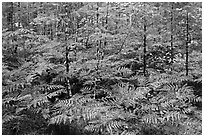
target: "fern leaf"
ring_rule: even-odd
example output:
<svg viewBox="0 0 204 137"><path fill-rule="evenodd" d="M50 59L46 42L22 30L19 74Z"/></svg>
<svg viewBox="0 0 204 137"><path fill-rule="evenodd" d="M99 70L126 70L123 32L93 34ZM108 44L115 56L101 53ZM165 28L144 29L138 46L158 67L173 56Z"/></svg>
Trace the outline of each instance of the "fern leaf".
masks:
<svg viewBox="0 0 204 137"><path fill-rule="evenodd" d="M180 121L182 117L183 118L186 118L187 116L180 113L176 111L173 111L168 113L162 118L165 120L168 122L168 121L175 122Z"/></svg>
<svg viewBox="0 0 204 137"><path fill-rule="evenodd" d="M65 93L66 94L67 93L65 89L62 89L55 91L47 95L49 98L60 95L60 94Z"/></svg>
<svg viewBox="0 0 204 137"><path fill-rule="evenodd" d="M90 125L86 125L84 129L89 132L96 133L98 133L101 129L101 127L102 129L101 124L88 124Z"/></svg>
<svg viewBox="0 0 204 137"><path fill-rule="evenodd" d="M65 87L61 85L48 85L47 84L39 86L39 90L43 92L43 93L50 92L48 93L58 90L66 88Z"/></svg>
<svg viewBox="0 0 204 137"><path fill-rule="evenodd" d="M158 124L160 121L160 119L157 115L153 114L150 114L143 116L142 119L143 122L149 124Z"/></svg>
<svg viewBox="0 0 204 137"><path fill-rule="evenodd" d="M60 114L62 115L58 115L56 116L51 118L49 122L49 124L53 124L58 125L64 124L64 125L69 121L70 117L65 114Z"/></svg>
<svg viewBox="0 0 204 137"><path fill-rule="evenodd" d="M42 94L42 95L32 100L30 104L29 103L28 108L33 107L35 108L40 106L44 106L44 105L49 103L48 99L47 98L46 94Z"/></svg>
<svg viewBox="0 0 204 137"><path fill-rule="evenodd" d="M2 124L9 122L15 119L22 119L23 115L22 116L8 115L4 115L2 118Z"/></svg>

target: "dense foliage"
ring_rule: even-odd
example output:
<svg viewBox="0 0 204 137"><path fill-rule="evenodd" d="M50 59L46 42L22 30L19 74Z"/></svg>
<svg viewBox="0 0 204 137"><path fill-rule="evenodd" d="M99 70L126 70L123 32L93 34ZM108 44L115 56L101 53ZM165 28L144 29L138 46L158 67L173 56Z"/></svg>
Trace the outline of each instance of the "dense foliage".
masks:
<svg viewBox="0 0 204 137"><path fill-rule="evenodd" d="M202 3L163 3L159 2L151 3L143 2L139 3L117 2L86 3L78 2L69 3L63 2L29 2L3 2L2 7L2 128L3 134L39 134L73 134L118 135L153 135L157 134L168 135L202 135L202 10Z"/></svg>

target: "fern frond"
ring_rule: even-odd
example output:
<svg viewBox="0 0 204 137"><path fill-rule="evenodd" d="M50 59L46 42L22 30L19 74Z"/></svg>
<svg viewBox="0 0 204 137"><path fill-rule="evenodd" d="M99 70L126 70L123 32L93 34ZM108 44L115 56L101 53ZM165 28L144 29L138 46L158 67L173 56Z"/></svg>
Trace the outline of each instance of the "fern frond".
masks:
<svg viewBox="0 0 204 137"><path fill-rule="evenodd" d="M15 97L9 97L2 100L2 106L7 108L16 106L18 102L17 98Z"/></svg>
<svg viewBox="0 0 204 137"><path fill-rule="evenodd" d="M34 98L28 106L28 108L34 107L35 108L39 107L40 105L41 107L49 103L48 99L47 98L47 94L42 94L36 98Z"/></svg>
<svg viewBox="0 0 204 137"><path fill-rule="evenodd" d="M8 115L4 115L2 118L2 124L4 124L11 121L15 119L22 119L22 116Z"/></svg>
<svg viewBox="0 0 204 137"><path fill-rule="evenodd" d="M31 86L30 85L29 83L15 83L11 85L7 88L9 88L9 92L14 92L20 90L22 90Z"/></svg>
<svg viewBox="0 0 204 137"><path fill-rule="evenodd" d="M49 98L57 96L64 93L65 94L68 92L64 89L59 89L61 90L58 90L48 94L47 97L49 97Z"/></svg>
<svg viewBox="0 0 204 137"><path fill-rule="evenodd" d="M154 114L148 114L144 116L143 115L142 120L143 122L149 124L156 124L160 123L160 117L158 115Z"/></svg>
<svg viewBox="0 0 204 137"><path fill-rule="evenodd" d="M91 102L95 101L91 98L89 97L91 96L85 96L77 100L76 101L77 104L81 104L82 106L87 105L85 104Z"/></svg>
<svg viewBox="0 0 204 137"><path fill-rule="evenodd" d="M115 121L111 121L106 124L106 128L109 133L113 132L111 131L116 131L126 128L127 129L128 128L128 124L124 121L119 121L113 120Z"/></svg>
<svg viewBox="0 0 204 137"><path fill-rule="evenodd" d="M52 81L52 83L57 84L65 84L67 80L66 81L67 77L66 75L59 74L58 76L57 74L57 78L56 76Z"/></svg>
<svg viewBox="0 0 204 137"><path fill-rule="evenodd" d="M60 90L61 89L65 89L65 87L61 85L43 85L38 88L40 88L40 92L41 91L44 93L49 92L50 93L54 91Z"/></svg>
<svg viewBox="0 0 204 137"><path fill-rule="evenodd" d="M170 110L174 107L175 103L179 102L176 100L169 100L171 101L166 100L166 101L161 103L161 107L166 110Z"/></svg>
<svg viewBox="0 0 204 137"><path fill-rule="evenodd" d="M103 130L102 129L102 127L100 123L98 124L90 124L85 126L84 129L89 132L96 133L96 134L100 132L99 131Z"/></svg>
<svg viewBox="0 0 204 137"><path fill-rule="evenodd" d="M65 107L69 107L74 105L74 99L73 98L69 98L71 99L60 100L53 106L56 107L63 107L61 108Z"/></svg>
<svg viewBox="0 0 204 137"><path fill-rule="evenodd" d="M189 114L195 111L196 109L196 107L186 107L188 108L183 108L182 110L183 114Z"/></svg>
<svg viewBox="0 0 204 137"><path fill-rule="evenodd" d="M172 123L180 121L182 118L187 118L187 116L176 111L172 111L168 113L166 113L166 114L163 118L163 120L169 122L174 122Z"/></svg>
<svg viewBox="0 0 204 137"><path fill-rule="evenodd" d="M163 84L161 88L160 88L156 90L168 92L173 92L173 93L179 90L179 86L177 84L171 83L166 83L164 84Z"/></svg>
<svg viewBox="0 0 204 137"><path fill-rule="evenodd" d="M83 87L80 91L83 93L81 94L88 94L92 93L92 88L87 86Z"/></svg>
<svg viewBox="0 0 204 137"><path fill-rule="evenodd" d="M138 133L138 131L131 131L125 130L120 134L123 135L137 135Z"/></svg>
<svg viewBox="0 0 204 137"><path fill-rule="evenodd" d="M182 87L178 89L178 93L185 95L192 94L193 92L193 91L192 87L185 85L182 86Z"/></svg>
<svg viewBox="0 0 204 137"><path fill-rule="evenodd" d="M87 121L97 119L100 115L101 112L103 112L107 111L110 107L111 106L103 106L99 107L91 108L93 107L87 107L84 109L83 109L82 113L83 119Z"/></svg>
<svg viewBox="0 0 204 137"><path fill-rule="evenodd" d="M141 110L145 112L147 112L158 111L159 109L158 105L154 104L145 104L144 106L143 104Z"/></svg>
<svg viewBox="0 0 204 137"><path fill-rule="evenodd" d="M121 67L117 69L117 72L120 76L125 77L129 77L133 72L129 69L124 67Z"/></svg>
<svg viewBox="0 0 204 137"><path fill-rule="evenodd" d="M49 122L49 124L53 124L58 125L65 124L63 125L67 124L68 121L70 124L69 120L70 122L70 117L65 114L60 114L62 115L58 115L56 116L51 118Z"/></svg>
<svg viewBox="0 0 204 137"><path fill-rule="evenodd" d="M201 83L202 83L202 77L199 78L194 80L194 82Z"/></svg>

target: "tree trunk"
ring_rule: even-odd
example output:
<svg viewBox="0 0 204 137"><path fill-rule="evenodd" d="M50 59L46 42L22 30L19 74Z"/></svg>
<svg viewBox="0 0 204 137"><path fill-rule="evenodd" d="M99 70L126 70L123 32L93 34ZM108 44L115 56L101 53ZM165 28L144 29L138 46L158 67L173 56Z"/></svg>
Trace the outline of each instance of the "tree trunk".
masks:
<svg viewBox="0 0 204 137"><path fill-rule="evenodd" d="M107 12L106 17L105 28L107 31L108 27L108 7L109 3L107 3ZM104 41L104 45L106 48L107 42L106 37Z"/></svg>
<svg viewBox="0 0 204 137"><path fill-rule="evenodd" d="M172 64L173 65L174 54L173 56L173 2L171 5L171 62L170 63L171 67L170 67L172 72L173 69L172 66L173 68Z"/></svg>
<svg viewBox="0 0 204 137"><path fill-rule="evenodd" d="M70 97L72 97L71 87L70 82L68 77L66 77L66 89L69 96ZM68 58L69 54L69 50L67 46L66 49L66 72L68 75L69 71L69 56Z"/></svg>
<svg viewBox="0 0 204 137"><path fill-rule="evenodd" d="M143 42L144 46L143 55L143 66L144 64L143 73L145 77L146 75L146 19L144 16L144 29Z"/></svg>
<svg viewBox="0 0 204 137"><path fill-rule="evenodd" d="M185 12L187 12L186 19L186 76L188 76L188 46L189 40L188 35L189 31L188 33L189 29L188 31L189 27L187 26L189 26L188 22L189 24L188 19L188 11Z"/></svg>
<svg viewBox="0 0 204 137"><path fill-rule="evenodd" d="M9 24L9 29L10 31L14 31L14 16L13 18L14 14L14 7L13 2L10 2L9 4L10 8L9 6L9 11L7 16L8 26Z"/></svg>
<svg viewBox="0 0 204 137"><path fill-rule="evenodd" d="M22 27L21 26L20 15L20 10L21 6L19 1L18 3L18 28Z"/></svg>

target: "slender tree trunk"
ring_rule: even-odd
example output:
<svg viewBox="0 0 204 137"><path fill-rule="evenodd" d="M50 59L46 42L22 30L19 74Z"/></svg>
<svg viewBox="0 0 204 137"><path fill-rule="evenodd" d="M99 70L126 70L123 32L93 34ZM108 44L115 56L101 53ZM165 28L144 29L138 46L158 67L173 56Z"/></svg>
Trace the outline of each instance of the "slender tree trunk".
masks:
<svg viewBox="0 0 204 137"><path fill-rule="evenodd" d="M185 12L187 12L186 17L186 76L188 76L188 49L189 37L188 39L189 32L189 28L188 15L188 11Z"/></svg>
<svg viewBox="0 0 204 137"><path fill-rule="evenodd" d="M105 28L107 31L108 27L108 7L109 3L107 3L107 10L106 17ZM104 45L106 48L107 42L106 37L104 41Z"/></svg>
<svg viewBox="0 0 204 137"><path fill-rule="evenodd" d="M19 1L18 3L18 28L22 27L21 26L20 15L20 10L21 6Z"/></svg>
<svg viewBox="0 0 204 137"><path fill-rule="evenodd" d="M173 61L174 57L173 52L173 2L171 5L171 63L170 61L171 68L170 66L172 72L173 70Z"/></svg>
<svg viewBox="0 0 204 137"><path fill-rule="evenodd" d="M143 55L143 66L144 64L143 73L145 77L146 75L146 19L144 16L144 29L143 42L144 46Z"/></svg>
<svg viewBox="0 0 204 137"><path fill-rule="evenodd" d="M42 26L44 26L43 31L44 29L44 35L48 34L46 33L47 29L46 31L47 27L47 26L45 22L44 21L44 25Z"/></svg>
<svg viewBox="0 0 204 137"><path fill-rule="evenodd" d="M54 30L55 22L51 24L50 25L50 39L53 40L54 36Z"/></svg>
<svg viewBox="0 0 204 137"><path fill-rule="evenodd" d="M70 97L72 97L71 87L70 82L68 76L66 79L66 89L69 96ZM67 46L66 48L66 72L68 75L69 71L69 50Z"/></svg>
<svg viewBox="0 0 204 137"><path fill-rule="evenodd" d="M76 24L75 37L75 42L78 42L78 31L79 25L77 17L75 20L76 20Z"/></svg>
<svg viewBox="0 0 204 137"><path fill-rule="evenodd" d="M97 27L99 22L99 20L98 22L99 16L99 12L98 14L99 7L97 5L97 12L96 16L97 22ZM98 4L98 3L97 2L97 4Z"/></svg>
<svg viewBox="0 0 204 137"><path fill-rule="evenodd" d="M13 2L10 2L9 5L10 6L9 11L7 16L8 26L9 24L9 29L10 31L14 31L14 7Z"/></svg>
<svg viewBox="0 0 204 137"><path fill-rule="evenodd" d="M69 50L67 46L66 49L66 72L69 73Z"/></svg>
<svg viewBox="0 0 204 137"><path fill-rule="evenodd" d="M27 26L29 29L30 21L30 12L29 11L31 10L28 10L27 17ZM30 9L30 5L29 4L31 3L27 3L27 9Z"/></svg>

